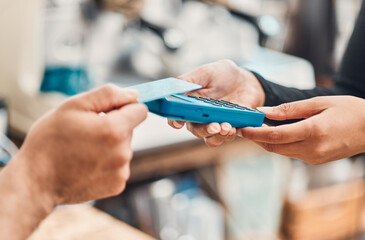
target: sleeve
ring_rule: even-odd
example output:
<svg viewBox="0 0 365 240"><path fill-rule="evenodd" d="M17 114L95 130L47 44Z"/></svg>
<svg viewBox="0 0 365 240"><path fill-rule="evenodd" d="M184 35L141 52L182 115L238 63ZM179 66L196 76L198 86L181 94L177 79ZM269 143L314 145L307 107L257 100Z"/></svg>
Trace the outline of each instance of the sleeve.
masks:
<svg viewBox="0 0 365 240"><path fill-rule="evenodd" d="M327 88L318 87L308 90L301 90L294 88L289 88L276 84L265 79L261 76L254 72L265 92L266 97L265 106L274 106L282 104L282 103L296 101L310 98L318 96L339 95L351 95L363 98L365 98L365 18L365 3L364 0L353 32L351 37L338 72L334 78L335 82L333 87Z"/></svg>

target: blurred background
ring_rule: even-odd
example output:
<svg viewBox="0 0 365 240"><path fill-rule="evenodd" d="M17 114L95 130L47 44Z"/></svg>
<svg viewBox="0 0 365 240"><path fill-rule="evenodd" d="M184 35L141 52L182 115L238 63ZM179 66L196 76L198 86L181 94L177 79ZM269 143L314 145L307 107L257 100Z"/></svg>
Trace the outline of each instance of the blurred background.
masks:
<svg viewBox="0 0 365 240"><path fill-rule="evenodd" d="M0 0L0 137L1 141L0 164L8 162L20 146L31 124L47 111L57 106L68 97L110 82L124 87L185 73L201 65L223 59L231 59L241 66L256 71L274 82L298 88L310 88L316 85L331 86L333 76L339 64L352 30L361 1L357 0L176 0ZM178 131L168 128L165 119L149 114L148 120L135 130L133 145L135 155L131 165L132 175L126 191L119 196L90 203L101 214L107 214L157 239L168 240L194 240L253 239L322 240L363 239L365 230L364 193L364 156L359 156L320 166L310 166L297 160L266 153L247 141L239 140L215 149L209 149L185 130ZM82 223L65 226L65 222L78 221L69 215L60 215L54 223L38 230L31 239L121 239L119 233L105 235L99 238L86 237L85 232L107 231L102 219L96 224L90 224L92 217L83 219Z"/></svg>

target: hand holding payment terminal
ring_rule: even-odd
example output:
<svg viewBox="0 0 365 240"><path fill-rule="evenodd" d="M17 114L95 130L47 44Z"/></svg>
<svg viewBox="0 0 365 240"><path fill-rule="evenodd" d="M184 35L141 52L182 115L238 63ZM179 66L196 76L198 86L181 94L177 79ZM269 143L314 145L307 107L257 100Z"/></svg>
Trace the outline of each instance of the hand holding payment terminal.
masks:
<svg viewBox="0 0 365 240"><path fill-rule="evenodd" d="M226 101L180 94L202 88L199 85L172 78L155 81L130 87L128 88L139 91L139 96L138 101L146 104L151 112L164 117L171 119L206 124L214 122L221 123L228 122L234 127L242 128L245 127L258 127L262 126L265 116L265 114L256 110Z"/></svg>

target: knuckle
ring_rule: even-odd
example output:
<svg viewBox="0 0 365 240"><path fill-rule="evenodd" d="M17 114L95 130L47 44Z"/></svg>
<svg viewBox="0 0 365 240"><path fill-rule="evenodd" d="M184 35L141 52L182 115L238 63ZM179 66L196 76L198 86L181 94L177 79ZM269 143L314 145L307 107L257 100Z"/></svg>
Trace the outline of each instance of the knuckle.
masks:
<svg viewBox="0 0 365 240"><path fill-rule="evenodd" d="M118 87L113 84L108 83L107 85L106 83L106 85L102 87L102 91L107 95L109 95L113 96L117 91Z"/></svg>
<svg viewBox="0 0 365 240"><path fill-rule="evenodd" d="M281 140L282 139L282 135L276 130L271 130L268 134L267 139L268 141L273 142L277 142Z"/></svg>
<svg viewBox="0 0 365 240"><path fill-rule="evenodd" d="M320 144L316 147L315 148L313 152L315 161L316 162L321 162L320 160L325 158L327 156L328 152L328 148L326 144Z"/></svg>
<svg viewBox="0 0 365 240"><path fill-rule="evenodd" d="M101 89L103 96L105 96L109 99L111 103L116 103L120 93L118 90L118 87L112 84L109 83L107 84L101 88Z"/></svg>
<svg viewBox="0 0 365 240"><path fill-rule="evenodd" d="M119 143L125 139L124 135L123 133L119 133L116 131L111 131L109 134L109 138L111 142L115 143Z"/></svg>
<svg viewBox="0 0 365 240"><path fill-rule="evenodd" d="M245 130L247 129L242 129L241 132L242 137L246 138L247 139L252 139L253 137L253 136L252 132Z"/></svg>
<svg viewBox="0 0 365 240"><path fill-rule="evenodd" d="M130 162L132 160L133 156L133 152L131 148L128 148L124 150L122 154L122 160L125 164L125 162Z"/></svg>
<svg viewBox="0 0 365 240"><path fill-rule="evenodd" d="M206 76L204 77L208 78L210 77L213 70L214 70L214 66L212 64L208 64L208 65L203 66L199 68L198 69L198 70L202 76Z"/></svg>
<svg viewBox="0 0 365 240"><path fill-rule="evenodd" d="M222 136L218 134L219 135L217 135L213 137L212 138L212 142L214 145L216 147L221 145L225 142L226 136Z"/></svg>
<svg viewBox="0 0 365 240"><path fill-rule="evenodd" d="M103 127L104 127L104 139L105 139L113 143L119 144L121 142L125 141L130 135L130 131L124 127L120 126L117 128L114 124L109 121L105 123ZM121 130L118 130L118 128L121 128Z"/></svg>
<svg viewBox="0 0 365 240"><path fill-rule="evenodd" d="M133 157L133 151L130 149L132 148L126 148L121 151L119 149L117 153L114 157L113 160L113 165L111 165L117 169L120 169L120 172L117 172L117 176L124 176L121 174L124 170L125 171L126 166L129 166L129 164Z"/></svg>
<svg viewBox="0 0 365 240"><path fill-rule="evenodd" d="M115 188L113 189L114 195L118 195L124 191L126 187L126 184L131 174L130 171L129 164L125 164L124 166L120 168L116 171L114 176Z"/></svg>
<svg viewBox="0 0 365 240"><path fill-rule="evenodd" d="M321 162L317 159L313 160L313 159L304 160L306 159L302 160L313 166L317 166L321 164Z"/></svg>
<svg viewBox="0 0 365 240"><path fill-rule="evenodd" d="M279 104L278 108L281 112L286 113L287 113L293 110L293 104L291 103L285 103L280 105Z"/></svg>
<svg viewBox="0 0 365 240"><path fill-rule="evenodd" d="M116 133L117 135L116 139L119 143L120 142L124 141L130 137L132 133L131 130L130 130L125 127L121 127L121 131L116 131L115 135Z"/></svg>
<svg viewBox="0 0 365 240"><path fill-rule="evenodd" d="M212 140L212 138L204 138L204 140L207 146L211 148L217 147L216 146Z"/></svg>
<svg viewBox="0 0 365 240"><path fill-rule="evenodd" d="M213 148L217 147L217 145L210 142L206 142L206 145L211 148Z"/></svg>
<svg viewBox="0 0 365 240"><path fill-rule="evenodd" d="M239 68L238 68L236 63L233 61L229 59L224 59L220 61L219 64L221 66L227 70L232 74L236 76L238 74L239 70Z"/></svg>
<svg viewBox="0 0 365 240"><path fill-rule="evenodd" d="M325 157L311 156L310 158L304 159L302 160L304 161L311 165L316 166L320 165L328 161L326 159Z"/></svg>
<svg viewBox="0 0 365 240"><path fill-rule="evenodd" d="M317 134L318 137L322 139L326 138L331 130L332 129L328 129L328 126L319 126L319 123L316 128Z"/></svg>
<svg viewBox="0 0 365 240"><path fill-rule="evenodd" d="M112 195L114 196L118 195L124 191L126 187L126 182L122 181L120 181L116 183L115 186L112 190Z"/></svg>
<svg viewBox="0 0 365 240"><path fill-rule="evenodd" d="M327 137L327 131L329 130L327 130L325 125L316 123L314 123L310 126L311 130L310 128L311 132L310 130L311 135L313 135L313 137L320 139L325 137L326 135Z"/></svg>
<svg viewBox="0 0 365 240"><path fill-rule="evenodd" d="M236 66L235 62L230 59L223 59L218 62L219 63L223 65L226 65L231 67L235 67Z"/></svg>
<svg viewBox="0 0 365 240"><path fill-rule="evenodd" d="M264 143L263 145L262 143L262 146L266 151L271 152L275 152L275 145L271 144Z"/></svg>
<svg viewBox="0 0 365 240"><path fill-rule="evenodd" d="M130 177L131 173L129 165L130 164L126 165L121 169L120 169L119 173L119 177L121 181L119 182L127 182Z"/></svg>

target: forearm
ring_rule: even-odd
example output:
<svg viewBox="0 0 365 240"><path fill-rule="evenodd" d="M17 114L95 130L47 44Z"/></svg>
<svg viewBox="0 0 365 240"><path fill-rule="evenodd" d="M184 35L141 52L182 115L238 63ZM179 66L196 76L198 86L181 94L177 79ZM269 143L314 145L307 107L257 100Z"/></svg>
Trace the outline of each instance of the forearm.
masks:
<svg viewBox="0 0 365 240"><path fill-rule="evenodd" d="M32 233L39 224L52 210L54 206L52 198L47 193L44 189L41 188L42 184L36 184L35 179L25 165L25 162L31 162L29 161L25 161L18 156L11 161L11 162L0 174L0 239L16 240L25 239Z"/></svg>
<svg viewBox="0 0 365 240"><path fill-rule="evenodd" d="M261 76L255 72L255 75L261 84L264 90L265 94L265 106L276 106L284 103L302 100L308 99L314 97L320 96L343 95L349 95L361 97L362 94L365 94L360 92L356 89L352 89L351 86L341 85L342 84L337 84L332 87L328 88L317 87L309 90L304 90L282 86L266 80Z"/></svg>

